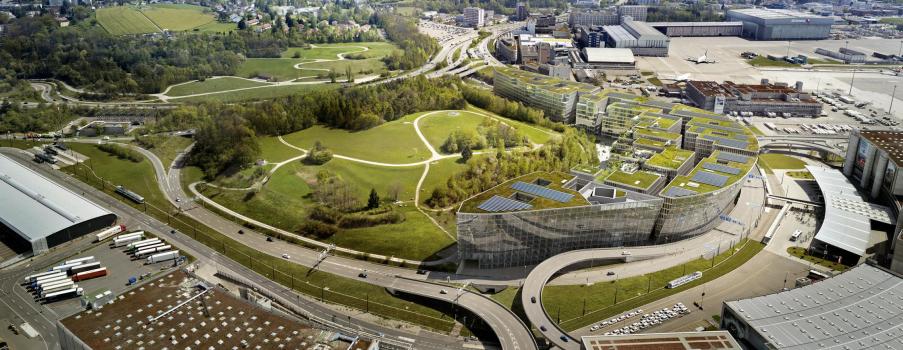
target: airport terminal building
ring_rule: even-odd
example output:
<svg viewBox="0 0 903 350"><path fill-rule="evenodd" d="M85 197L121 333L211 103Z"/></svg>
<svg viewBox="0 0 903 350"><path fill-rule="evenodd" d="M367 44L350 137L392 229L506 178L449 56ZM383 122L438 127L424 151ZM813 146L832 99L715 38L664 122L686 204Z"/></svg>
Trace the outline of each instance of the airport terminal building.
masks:
<svg viewBox="0 0 903 350"><path fill-rule="evenodd" d="M0 234L5 242L18 252L23 253L29 251L33 254L40 254L58 245L114 224L117 218L113 213L11 159L4 155L0 155Z"/></svg>

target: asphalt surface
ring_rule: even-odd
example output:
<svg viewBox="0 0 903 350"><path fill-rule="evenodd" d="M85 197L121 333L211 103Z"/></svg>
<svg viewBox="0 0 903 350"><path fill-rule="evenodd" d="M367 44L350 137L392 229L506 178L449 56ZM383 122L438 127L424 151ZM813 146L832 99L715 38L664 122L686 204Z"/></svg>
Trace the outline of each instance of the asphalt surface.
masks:
<svg viewBox="0 0 903 350"><path fill-rule="evenodd" d="M377 337L381 336L408 343L412 338L417 349L439 349L462 348L461 341L453 337L427 332L413 334L355 319L348 319L325 306L301 297L293 291L247 268L184 234L179 234L167 235L167 239L178 249L198 258L200 262L215 264L219 270L246 278L260 289L268 291L272 294L286 296L286 300L293 303L293 307L307 311L313 321L329 326L347 329ZM3 294L13 296L0 300L0 304L36 328L44 339L47 349L59 348L56 337L55 322L63 315L53 315L52 311L33 302L31 295L25 295L25 290L16 284L26 276L32 274L34 266L44 266L72 254L72 249L56 249L35 259L31 263L5 270L0 276L0 288ZM170 232L173 228L114 198L98 191L64 173L33 162L30 157L18 149L0 148L2 152L24 165L35 170L71 190L85 193L85 197L105 207L121 217L139 223L147 229L163 233ZM410 281L397 283L393 289L452 302L448 296L440 294L440 290L450 288L434 284ZM459 305L467 309L488 307L485 298L466 291L459 300ZM396 281L403 281L391 275L382 275L370 272L368 282L389 287ZM472 310L476 314L485 314L487 323L506 324L511 322L506 314L515 317L506 310L499 315ZM510 349L532 349L523 343L512 341ZM359 269L352 269L353 274L345 277L356 278ZM532 342L532 337L527 338Z"/></svg>

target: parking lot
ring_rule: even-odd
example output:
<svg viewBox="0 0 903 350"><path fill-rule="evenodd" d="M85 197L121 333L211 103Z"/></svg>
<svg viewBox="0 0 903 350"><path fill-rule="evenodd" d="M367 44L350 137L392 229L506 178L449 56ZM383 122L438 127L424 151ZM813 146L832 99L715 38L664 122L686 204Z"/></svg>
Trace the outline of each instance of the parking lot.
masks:
<svg viewBox="0 0 903 350"><path fill-rule="evenodd" d="M684 304L679 302L671 307L644 313L644 310L640 309L628 312L590 327L590 331L595 333L604 332L604 335L623 335L637 333L651 327L657 326L670 320L684 316L692 312Z"/></svg>
<svg viewBox="0 0 903 350"><path fill-rule="evenodd" d="M95 261L99 262L101 267L107 268L107 276L76 282L77 286L84 290L84 296L108 289L112 291L115 295L119 295L130 288L128 282L130 277L140 278L140 276L148 274L152 276L172 269L173 261L163 262L155 264L145 265L145 259L134 260L132 255L125 252L125 247L111 248L111 238L102 243L98 243L91 248L64 260L72 260L84 257L93 256ZM47 302L45 305L58 315L63 316L70 315L82 310L79 298L74 297L57 301ZM35 292L26 289L27 292L32 294L36 303L44 303ZM58 262L34 272L46 271L52 267L58 265L63 262ZM153 237L146 233L145 238Z"/></svg>
<svg viewBox="0 0 903 350"><path fill-rule="evenodd" d="M470 28L466 28L429 21L425 20L421 20L418 24L418 28L420 32L428 35L431 37L435 38L442 44L446 42L460 38L460 36L469 34L474 32L474 29Z"/></svg>

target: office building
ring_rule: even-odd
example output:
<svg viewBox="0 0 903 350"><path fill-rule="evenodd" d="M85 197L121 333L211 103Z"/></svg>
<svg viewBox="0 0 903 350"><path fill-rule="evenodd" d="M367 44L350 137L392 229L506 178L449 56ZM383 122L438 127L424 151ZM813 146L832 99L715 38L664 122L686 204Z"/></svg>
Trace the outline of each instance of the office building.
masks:
<svg viewBox="0 0 903 350"><path fill-rule="evenodd" d="M648 241L661 205L661 198L623 190L563 173L547 173L541 172L526 175L503 183L464 202L457 213L458 243L458 254L463 263L474 263L481 268L497 268L532 265L560 253L576 249L643 245Z"/></svg>
<svg viewBox="0 0 903 350"><path fill-rule="evenodd" d="M535 20L535 34L552 34L556 27L556 18L554 14L540 14L536 15L532 15L531 18Z"/></svg>
<svg viewBox="0 0 903 350"><path fill-rule="evenodd" d="M669 38L644 22L627 19L623 21L621 25L615 26L604 26L603 29L606 34L606 46L616 48L626 48L631 49L635 55L642 56L649 56L666 57L668 54Z"/></svg>
<svg viewBox="0 0 903 350"><path fill-rule="evenodd" d="M543 110L546 117L554 121L564 122L570 124L574 124L576 103L579 95L597 93L601 88L592 85L568 81L519 70L515 68L495 68L494 85L494 92L503 97L522 102L529 106Z"/></svg>
<svg viewBox="0 0 903 350"><path fill-rule="evenodd" d="M518 60L518 42L516 38L510 37L497 39L495 43L496 47L496 57L502 62L509 64L515 64Z"/></svg>
<svg viewBox="0 0 903 350"><path fill-rule="evenodd" d="M903 218L901 214L903 210L903 171L897 171L903 167L903 132L890 130L860 130L854 129L850 136L843 168L843 174L872 201L887 206L896 220L889 238L889 252L888 259L882 259L882 263L889 265L893 271L903 273L903 250L901 245L901 229L903 229Z"/></svg>
<svg viewBox="0 0 903 350"><path fill-rule="evenodd" d="M604 34L599 27L592 28L584 26L577 26L576 29L575 40L580 47L588 48L599 48L604 47Z"/></svg>
<svg viewBox="0 0 903 350"><path fill-rule="evenodd" d="M835 22L832 18L819 16L791 10L781 9L751 8L745 9L727 10L726 15L726 21L738 21L743 23L743 37L755 40L818 40L830 38L831 25Z"/></svg>
<svg viewBox="0 0 903 350"><path fill-rule="evenodd" d="M571 27L584 26L588 26L592 27L596 26L615 25L619 24L620 20L618 15L616 12L609 10L585 10L575 9L570 12L568 19L568 23Z"/></svg>
<svg viewBox="0 0 903 350"><path fill-rule="evenodd" d="M634 5L653 6L659 5L661 4L661 0L629 0L627 3L630 5Z"/></svg>
<svg viewBox="0 0 903 350"><path fill-rule="evenodd" d="M903 280L899 275L873 265L861 265L835 276L815 283L790 290L753 298L725 302L722 307L720 328L729 331L744 348L754 350L789 349L856 349L903 349L903 338L900 299L903 294Z"/></svg>
<svg viewBox="0 0 903 350"><path fill-rule="evenodd" d="M618 16L621 20L623 24L624 17L630 17L634 21L645 22L647 17L647 6L635 5L623 5L617 7Z"/></svg>
<svg viewBox="0 0 903 350"><path fill-rule="evenodd" d="M40 254L56 246L88 234L108 227L116 222L116 215L94 203L6 156L0 154L0 237L14 252L22 254Z"/></svg>
<svg viewBox="0 0 903 350"><path fill-rule="evenodd" d="M809 94L802 91L803 86L802 82L797 82L793 87L780 83L770 83L764 79L761 84L738 84L728 81L721 83L710 81L688 81L686 85L685 94L697 107L718 113L750 112L757 115L766 115L770 113L788 113L795 116L817 116L821 114L822 104L816 100Z"/></svg>
<svg viewBox="0 0 903 350"><path fill-rule="evenodd" d="M480 8L472 7L468 7L463 9L463 22L464 26L469 27L476 28L480 28L484 26L485 14L484 10Z"/></svg>

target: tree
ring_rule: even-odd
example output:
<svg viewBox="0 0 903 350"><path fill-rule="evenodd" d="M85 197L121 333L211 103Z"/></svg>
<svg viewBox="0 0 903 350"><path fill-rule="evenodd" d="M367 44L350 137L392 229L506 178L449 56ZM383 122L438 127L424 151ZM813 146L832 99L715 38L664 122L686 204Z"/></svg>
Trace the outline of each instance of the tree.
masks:
<svg viewBox="0 0 903 350"><path fill-rule="evenodd" d="M245 20L246 19L241 19L238 23L238 28L239 30L243 30L247 28L247 24Z"/></svg>
<svg viewBox="0 0 903 350"><path fill-rule="evenodd" d="M346 78L347 82L351 83L354 82L354 76L352 70L351 65L347 65L349 66L346 66Z"/></svg>
<svg viewBox="0 0 903 350"><path fill-rule="evenodd" d="M472 152L469 145L465 144L463 148L462 147L461 155L463 162L467 162L472 156Z"/></svg>
<svg viewBox="0 0 903 350"><path fill-rule="evenodd" d="M371 192L370 192L368 200L367 209L374 209L378 208L380 203L380 199L375 189L371 187Z"/></svg>
<svg viewBox="0 0 903 350"><path fill-rule="evenodd" d="M332 68L329 73L330 82L333 83L335 83L336 82L337 74L334 68Z"/></svg>
<svg viewBox="0 0 903 350"><path fill-rule="evenodd" d="M295 21L292 17L292 15L290 12L285 14L285 22L287 27L292 28L295 26Z"/></svg>

